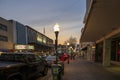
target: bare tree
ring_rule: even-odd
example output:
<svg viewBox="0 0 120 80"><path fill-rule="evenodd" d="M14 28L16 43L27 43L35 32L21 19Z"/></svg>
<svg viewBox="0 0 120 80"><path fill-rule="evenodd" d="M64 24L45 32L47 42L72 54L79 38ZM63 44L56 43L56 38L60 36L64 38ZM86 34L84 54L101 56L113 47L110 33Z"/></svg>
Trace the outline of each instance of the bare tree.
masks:
<svg viewBox="0 0 120 80"><path fill-rule="evenodd" d="M67 43L70 43L68 44L74 48L76 43L77 43L77 38L76 37L72 37L72 35L69 39L64 42L65 46Z"/></svg>

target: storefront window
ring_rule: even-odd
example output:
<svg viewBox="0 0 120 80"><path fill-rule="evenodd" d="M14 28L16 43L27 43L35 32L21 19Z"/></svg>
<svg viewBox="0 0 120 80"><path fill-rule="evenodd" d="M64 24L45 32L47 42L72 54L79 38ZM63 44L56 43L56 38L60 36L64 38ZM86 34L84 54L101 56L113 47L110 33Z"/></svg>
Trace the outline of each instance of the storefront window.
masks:
<svg viewBox="0 0 120 80"><path fill-rule="evenodd" d="M6 36L0 35L0 41L8 41L8 37Z"/></svg>
<svg viewBox="0 0 120 80"><path fill-rule="evenodd" d="M46 39L47 38L43 37L43 43L46 43Z"/></svg>
<svg viewBox="0 0 120 80"><path fill-rule="evenodd" d="M42 42L42 35L37 34L39 35L37 35L37 40L38 42Z"/></svg>
<svg viewBox="0 0 120 80"><path fill-rule="evenodd" d="M112 41L111 50L111 60L116 61L120 61L120 39L116 39L118 40L114 40Z"/></svg>
<svg viewBox="0 0 120 80"><path fill-rule="evenodd" d="M0 29L6 31L7 31L7 26L6 26L2 24L0 24Z"/></svg>

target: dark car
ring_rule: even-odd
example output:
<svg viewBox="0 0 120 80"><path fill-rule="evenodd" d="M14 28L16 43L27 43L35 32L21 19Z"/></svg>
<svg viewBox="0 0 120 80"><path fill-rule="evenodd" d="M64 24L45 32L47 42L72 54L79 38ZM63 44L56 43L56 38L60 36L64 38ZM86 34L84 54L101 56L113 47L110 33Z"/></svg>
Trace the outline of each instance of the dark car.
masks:
<svg viewBox="0 0 120 80"><path fill-rule="evenodd" d="M0 80L28 80L41 74L44 75L46 75L48 71L48 66L47 62L39 57L39 56L32 53L25 52L23 53L4 53L0 54Z"/></svg>

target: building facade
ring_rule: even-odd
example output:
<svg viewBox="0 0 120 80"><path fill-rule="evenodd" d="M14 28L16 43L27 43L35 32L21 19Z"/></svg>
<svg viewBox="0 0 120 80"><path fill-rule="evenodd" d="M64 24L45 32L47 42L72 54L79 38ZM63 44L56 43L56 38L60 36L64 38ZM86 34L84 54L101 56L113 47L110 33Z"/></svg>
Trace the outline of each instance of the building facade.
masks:
<svg viewBox="0 0 120 80"><path fill-rule="evenodd" d="M12 30L13 27L11 23L9 22L7 22L9 21L0 17L0 51L9 51L13 50L13 43L14 45L13 40L13 28Z"/></svg>
<svg viewBox="0 0 120 80"><path fill-rule="evenodd" d="M48 53L52 53L54 45L53 47L53 40L44 35L44 34L37 32L37 45L39 46L39 50L42 52L46 52L48 55Z"/></svg>
<svg viewBox="0 0 120 80"><path fill-rule="evenodd" d="M119 23L120 19L120 10L117 8L120 7L119 2L120 4L120 0L114 0L116 1L112 0L107 1L105 0L86 0L86 3L87 7L85 16L84 21L85 26L84 26L80 40L80 43L87 42L94 42L95 44L95 61L100 62L104 65L102 66L109 66L114 63L119 64L120 62L120 57L119 53L120 49L120 21Z"/></svg>
<svg viewBox="0 0 120 80"><path fill-rule="evenodd" d="M37 51L38 51L42 53L43 52L47 52L45 51L51 52L53 48L53 40L49 38L41 33L35 30L28 26L26 26L27 28L27 36L28 34L27 39L29 45L33 45L34 46L34 50Z"/></svg>
<svg viewBox="0 0 120 80"><path fill-rule="evenodd" d="M0 17L0 52L7 51L24 51L29 50L41 52L46 52L44 51L52 52L53 48L53 40L39 32L28 26L24 26L26 25L20 23L20 22L13 20L7 20Z"/></svg>
<svg viewBox="0 0 120 80"><path fill-rule="evenodd" d="M87 60L94 61L95 59L95 43L93 42L84 42L80 43L80 49L81 47L80 52L81 57L82 56Z"/></svg>
<svg viewBox="0 0 120 80"><path fill-rule="evenodd" d="M9 20L10 23L12 23L13 29L14 43L15 44L24 44L24 45L28 43L27 38L27 27L25 26L21 23L13 20Z"/></svg>

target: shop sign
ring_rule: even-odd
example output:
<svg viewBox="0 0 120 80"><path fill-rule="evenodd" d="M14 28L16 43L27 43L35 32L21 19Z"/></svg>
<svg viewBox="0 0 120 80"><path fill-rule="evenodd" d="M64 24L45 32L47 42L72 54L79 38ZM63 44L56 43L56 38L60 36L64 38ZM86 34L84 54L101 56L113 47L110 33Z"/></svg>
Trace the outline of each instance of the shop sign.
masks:
<svg viewBox="0 0 120 80"><path fill-rule="evenodd" d="M15 49L21 49L19 50L23 49L21 50L26 49L34 49L34 46L32 45L15 45Z"/></svg>

